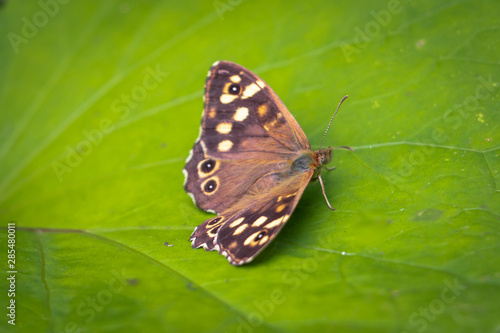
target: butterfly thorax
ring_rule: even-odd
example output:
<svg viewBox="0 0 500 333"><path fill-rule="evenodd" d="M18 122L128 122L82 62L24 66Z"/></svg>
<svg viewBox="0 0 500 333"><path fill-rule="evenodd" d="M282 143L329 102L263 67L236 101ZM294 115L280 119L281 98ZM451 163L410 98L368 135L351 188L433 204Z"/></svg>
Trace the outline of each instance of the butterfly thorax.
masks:
<svg viewBox="0 0 500 333"><path fill-rule="evenodd" d="M332 158L332 148L328 147L327 149L320 149L314 152L313 150L305 151L299 156L292 161L290 169L292 173L301 172L309 172L310 170L314 170L313 179L317 178L317 176L321 174L321 167L326 164L330 162Z"/></svg>
<svg viewBox="0 0 500 333"><path fill-rule="evenodd" d="M299 176L303 173L309 173L313 171L315 176L319 175L318 171L321 169L321 165L326 161L328 154L326 150L322 149L320 151L316 152L309 150L302 151L288 161L288 163L284 163L275 166L276 171L268 173L256 181L256 182L252 187L252 192L256 194L259 193L263 193L267 192L281 184L284 184L288 182L293 178Z"/></svg>

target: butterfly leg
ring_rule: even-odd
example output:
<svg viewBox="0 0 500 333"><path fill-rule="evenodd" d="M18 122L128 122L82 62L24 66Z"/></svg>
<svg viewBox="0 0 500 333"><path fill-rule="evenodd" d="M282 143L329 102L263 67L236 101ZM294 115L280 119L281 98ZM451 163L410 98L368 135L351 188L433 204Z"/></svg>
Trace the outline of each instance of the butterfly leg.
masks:
<svg viewBox="0 0 500 333"><path fill-rule="evenodd" d="M331 210L335 210L335 208L333 208L329 202L328 198L327 198L323 182L320 174L318 177L318 179L319 179L324 197L328 206Z"/></svg>

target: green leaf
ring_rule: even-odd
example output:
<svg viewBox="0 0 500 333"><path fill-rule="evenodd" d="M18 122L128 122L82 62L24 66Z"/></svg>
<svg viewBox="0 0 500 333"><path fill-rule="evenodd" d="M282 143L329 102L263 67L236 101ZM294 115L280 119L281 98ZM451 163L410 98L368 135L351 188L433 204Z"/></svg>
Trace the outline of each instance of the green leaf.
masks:
<svg viewBox="0 0 500 333"><path fill-rule="evenodd" d="M15 297L8 296L10 280L1 281L3 317L0 330L18 332L139 332L143 331L258 332L499 332L498 306L500 302L500 205L499 110L500 54L498 14L500 3L491 1L396 1L275 2L269 1L145 2L41 0L4 2L0 14L0 78L0 246L4 276L15 275ZM191 249L188 239L195 226L212 215L198 210L183 189L183 163L198 133L205 75L215 60L232 60L256 72L277 92L299 122L316 150L338 100L349 94L324 141L330 146L353 146L354 152L335 150L333 163L338 169L323 175L327 194L336 211L327 209L318 183L309 185L290 221L274 242L252 264L233 268L220 254ZM8 223L15 223L15 268L7 267ZM8 303L15 298L16 326L7 323Z"/></svg>

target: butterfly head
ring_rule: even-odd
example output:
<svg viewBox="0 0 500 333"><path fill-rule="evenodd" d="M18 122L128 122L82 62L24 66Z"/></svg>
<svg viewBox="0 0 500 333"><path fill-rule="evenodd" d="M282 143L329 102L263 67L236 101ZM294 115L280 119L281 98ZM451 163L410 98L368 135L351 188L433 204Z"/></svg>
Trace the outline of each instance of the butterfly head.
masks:
<svg viewBox="0 0 500 333"><path fill-rule="evenodd" d="M317 152L316 150L316 161L319 167L320 166L321 166L329 163L332 159L332 147L328 147L327 149L320 148Z"/></svg>

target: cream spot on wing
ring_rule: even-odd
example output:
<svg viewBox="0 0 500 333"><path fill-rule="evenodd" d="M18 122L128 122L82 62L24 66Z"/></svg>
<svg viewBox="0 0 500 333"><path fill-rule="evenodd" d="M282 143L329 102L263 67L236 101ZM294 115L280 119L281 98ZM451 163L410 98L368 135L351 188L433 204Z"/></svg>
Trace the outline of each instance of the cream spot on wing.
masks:
<svg viewBox="0 0 500 333"><path fill-rule="evenodd" d="M238 95L224 94L222 94L220 98L220 102L224 104L227 104L233 102L237 97L238 99Z"/></svg>
<svg viewBox="0 0 500 333"><path fill-rule="evenodd" d="M258 111L259 116L263 117L267 112L268 109L266 104L261 104L263 105L259 106L257 111Z"/></svg>
<svg viewBox="0 0 500 333"><path fill-rule="evenodd" d="M192 158L193 154L193 149L191 149L186 160L185 161L186 164L190 162Z"/></svg>
<svg viewBox="0 0 500 333"><path fill-rule="evenodd" d="M217 61L213 63L212 66L213 67L219 65L220 61Z"/></svg>
<svg viewBox="0 0 500 333"><path fill-rule="evenodd" d="M264 88L265 87L265 83L260 80L256 81L257 84L260 88Z"/></svg>
<svg viewBox="0 0 500 333"><path fill-rule="evenodd" d="M245 224L241 225L241 226L237 228L233 234L233 235L237 235L243 232L248 226L248 224Z"/></svg>
<svg viewBox="0 0 500 333"><path fill-rule="evenodd" d="M185 186L187 182L188 178L188 173L186 169L183 169L182 171L185 177L184 182L183 186L184 185Z"/></svg>
<svg viewBox="0 0 500 333"><path fill-rule="evenodd" d="M245 264L250 262L256 257L254 256L252 257L250 257L241 263L241 264Z"/></svg>
<svg viewBox="0 0 500 333"><path fill-rule="evenodd" d="M269 240L269 236L265 235L267 236L265 236L260 240L259 245L263 245L265 243Z"/></svg>
<svg viewBox="0 0 500 333"><path fill-rule="evenodd" d="M275 120L269 122L264 125L264 127L268 132L269 130L269 129L275 126L277 121L277 119L273 119Z"/></svg>
<svg viewBox="0 0 500 333"><path fill-rule="evenodd" d="M243 217L240 218L232 222L229 226L231 228L233 228L240 224L245 218Z"/></svg>
<svg viewBox="0 0 500 333"><path fill-rule="evenodd" d="M206 153L206 146L203 140L202 141L201 139L200 144L204 153L205 155Z"/></svg>
<svg viewBox="0 0 500 333"><path fill-rule="evenodd" d="M288 219L289 215L285 215L281 217L267 224L266 224L265 228L268 229L274 228L278 226L282 223L286 222Z"/></svg>
<svg viewBox="0 0 500 333"><path fill-rule="evenodd" d="M252 227L256 227L260 226L266 221L267 221L268 218L266 216L262 216L258 218L252 225Z"/></svg>
<svg viewBox="0 0 500 333"><path fill-rule="evenodd" d="M218 150L221 152L226 152L230 150L233 145L233 143L229 140L225 140L221 142L220 142L218 146Z"/></svg>
<svg viewBox="0 0 500 333"><path fill-rule="evenodd" d="M276 213L280 213L286 206L287 205L283 204L279 206L278 206L275 211Z"/></svg>
<svg viewBox="0 0 500 333"><path fill-rule="evenodd" d="M225 123L219 123L216 128L216 131L221 134L227 134L231 132L232 128L232 125L233 124L224 122Z"/></svg>
<svg viewBox="0 0 500 333"><path fill-rule="evenodd" d="M279 202L284 198L288 198L296 195L297 192L295 192L291 194L286 196L278 196L277 202Z"/></svg>
<svg viewBox="0 0 500 333"><path fill-rule="evenodd" d="M196 200L193 194L194 193L188 192L187 193L190 197L195 205L197 206Z"/></svg>
<svg viewBox="0 0 500 333"><path fill-rule="evenodd" d="M250 245L254 246L257 245L257 241L255 239L261 232L262 231L257 231L250 236L244 241L244 245Z"/></svg>
<svg viewBox="0 0 500 333"><path fill-rule="evenodd" d="M215 109L216 108L212 107L209 112L208 114L209 118L213 119L214 118L216 114Z"/></svg>
<svg viewBox="0 0 500 333"><path fill-rule="evenodd" d="M207 77L210 77L211 75L211 70L209 70L207 74Z"/></svg>
<svg viewBox="0 0 500 333"><path fill-rule="evenodd" d="M242 97L244 99L251 97L256 93L261 90L261 87L254 83L248 85L243 92Z"/></svg>
<svg viewBox="0 0 500 333"><path fill-rule="evenodd" d="M230 80L234 83L239 83L241 81L241 77L237 75L234 75L230 77Z"/></svg>
<svg viewBox="0 0 500 333"><path fill-rule="evenodd" d="M237 247L237 241L233 241L228 247L229 249L233 249Z"/></svg>
<svg viewBox="0 0 500 333"><path fill-rule="evenodd" d="M196 144L200 139L202 134L202 126L200 126L199 129L199 133L197 139L195 141Z"/></svg>
<svg viewBox="0 0 500 333"><path fill-rule="evenodd" d="M248 108L244 107L241 107L237 109L233 117L234 120L238 121L242 121L246 119L249 113L249 112Z"/></svg>

